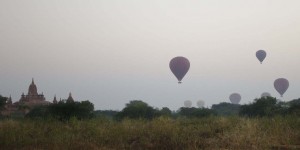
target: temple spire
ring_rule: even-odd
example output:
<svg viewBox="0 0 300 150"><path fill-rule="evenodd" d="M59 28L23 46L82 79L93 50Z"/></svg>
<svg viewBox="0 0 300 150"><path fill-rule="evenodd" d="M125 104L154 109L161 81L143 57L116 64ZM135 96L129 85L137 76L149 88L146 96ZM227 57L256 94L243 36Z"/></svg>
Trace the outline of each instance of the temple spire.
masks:
<svg viewBox="0 0 300 150"><path fill-rule="evenodd" d="M74 102L74 100L71 93L70 91L69 96L67 100L67 102Z"/></svg>
<svg viewBox="0 0 300 150"><path fill-rule="evenodd" d="M7 101L8 104L12 104L12 101L11 94Z"/></svg>
<svg viewBox="0 0 300 150"><path fill-rule="evenodd" d="M32 82L29 87L28 91L28 95L32 95L30 96L35 95L33 96L38 95L37 90L37 88L34 82L34 78L32 78Z"/></svg>
<svg viewBox="0 0 300 150"><path fill-rule="evenodd" d="M56 94L54 97L53 103L56 104L57 103Z"/></svg>

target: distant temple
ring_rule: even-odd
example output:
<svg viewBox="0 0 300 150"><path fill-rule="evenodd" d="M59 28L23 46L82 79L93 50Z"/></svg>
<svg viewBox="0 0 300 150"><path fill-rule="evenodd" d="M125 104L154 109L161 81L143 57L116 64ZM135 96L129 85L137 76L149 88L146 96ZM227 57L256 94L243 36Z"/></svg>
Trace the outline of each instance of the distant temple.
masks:
<svg viewBox="0 0 300 150"><path fill-rule="evenodd" d="M67 100L67 102L74 102L74 100L71 93L70 91L69 96Z"/></svg>
<svg viewBox="0 0 300 150"><path fill-rule="evenodd" d="M22 103L30 103L28 102L35 103L46 103L44 104L48 103L47 104L50 102L45 101L45 97L44 96L42 92L42 94L38 94L36 84L35 86L34 79L32 79L32 83L30 85L28 90L28 94L26 95L23 94L25 93L22 94L20 99L19 102Z"/></svg>
<svg viewBox="0 0 300 150"><path fill-rule="evenodd" d="M24 114L28 113L31 109L37 106L48 105L52 103L48 101L47 101L43 94L44 93L38 94L37 89L37 87L34 82L34 79L32 79L32 81L28 89L28 92L26 96L23 92L18 102L13 103L12 100L11 96L8 98L5 106L3 111L1 113L2 115L7 116L8 116L14 113L19 113ZM71 93L69 93L69 96L66 101L69 102L74 102L74 100ZM55 94L53 101L53 103L58 103L58 102Z"/></svg>

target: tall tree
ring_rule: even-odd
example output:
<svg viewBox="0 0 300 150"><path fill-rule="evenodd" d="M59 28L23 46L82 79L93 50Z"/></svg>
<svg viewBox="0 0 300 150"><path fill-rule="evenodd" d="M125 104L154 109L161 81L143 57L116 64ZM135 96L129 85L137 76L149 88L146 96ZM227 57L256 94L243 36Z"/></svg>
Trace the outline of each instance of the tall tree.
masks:
<svg viewBox="0 0 300 150"><path fill-rule="evenodd" d="M0 95L0 110L4 109L4 105L5 106L8 99L7 97L2 97L4 96Z"/></svg>
<svg viewBox="0 0 300 150"><path fill-rule="evenodd" d="M140 100L132 100L134 101L130 101L122 111L117 114L117 119L122 119L127 117L128 118L137 119L142 118L147 119L151 119L155 116L155 112L156 112L154 108L150 106L146 103Z"/></svg>

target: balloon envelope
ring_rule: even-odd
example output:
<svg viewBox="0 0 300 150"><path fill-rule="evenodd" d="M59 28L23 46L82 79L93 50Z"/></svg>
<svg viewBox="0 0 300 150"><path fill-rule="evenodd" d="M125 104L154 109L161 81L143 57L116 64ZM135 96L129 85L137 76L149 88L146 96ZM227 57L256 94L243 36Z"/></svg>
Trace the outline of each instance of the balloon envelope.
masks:
<svg viewBox="0 0 300 150"><path fill-rule="evenodd" d="M287 79L283 78L279 78L275 80L274 83L274 87L276 90L281 96L282 97L283 95L287 90L289 86L289 81Z"/></svg>
<svg viewBox="0 0 300 150"><path fill-rule="evenodd" d="M232 93L234 94L231 94L229 98L231 102L231 103L235 104L239 104L239 103L241 99L241 95L237 93Z"/></svg>
<svg viewBox="0 0 300 150"><path fill-rule="evenodd" d="M266 57L266 52L263 50L259 50L256 52L256 56L257 58L260 62L261 64L263 62Z"/></svg>
<svg viewBox="0 0 300 150"><path fill-rule="evenodd" d="M262 99L264 97L271 97L271 94L267 92L265 92L261 94Z"/></svg>
<svg viewBox="0 0 300 150"><path fill-rule="evenodd" d="M192 107L192 102L190 100L186 100L185 102L184 100L184 106L189 108Z"/></svg>
<svg viewBox="0 0 300 150"><path fill-rule="evenodd" d="M170 61L169 66L172 72L178 80L178 83L181 83L181 81L188 71L190 67L190 63L188 59L184 57L179 56L174 58Z"/></svg>
<svg viewBox="0 0 300 150"><path fill-rule="evenodd" d="M201 100L199 100L198 102L197 100L197 105L199 108L203 108L205 104L205 102Z"/></svg>

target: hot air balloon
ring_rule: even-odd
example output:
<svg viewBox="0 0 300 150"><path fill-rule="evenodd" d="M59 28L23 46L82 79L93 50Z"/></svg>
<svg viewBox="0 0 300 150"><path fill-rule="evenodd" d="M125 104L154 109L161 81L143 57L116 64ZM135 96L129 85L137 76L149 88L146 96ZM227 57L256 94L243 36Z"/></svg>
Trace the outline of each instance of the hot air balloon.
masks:
<svg viewBox="0 0 300 150"><path fill-rule="evenodd" d="M192 107L192 102L190 100L186 100L185 102L184 100L184 106L189 108Z"/></svg>
<svg viewBox="0 0 300 150"><path fill-rule="evenodd" d="M257 58L260 62L262 65L262 63L266 57L267 54L266 53L264 50L259 50L256 52L256 56Z"/></svg>
<svg viewBox="0 0 300 150"><path fill-rule="evenodd" d="M199 108L203 108L205 104L205 102L201 100L199 100L198 102L197 100L197 105Z"/></svg>
<svg viewBox="0 0 300 150"><path fill-rule="evenodd" d="M237 93L232 93L234 94L231 94L229 98L232 104L239 104L239 103L241 99L241 95Z"/></svg>
<svg viewBox="0 0 300 150"><path fill-rule="evenodd" d="M289 81L287 79L283 78L279 78L274 81L274 86L276 90L281 96L282 98L283 96L283 95L287 90L289 86Z"/></svg>
<svg viewBox="0 0 300 150"><path fill-rule="evenodd" d="M265 92L261 94L261 96L262 98L267 97L271 97L271 94L267 92Z"/></svg>
<svg viewBox="0 0 300 150"><path fill-rule="evenodd" d="M181 81L188 71L190 67L190 63L188 59L184 57L179 56L174 58L170 61L169 66L172 72L178 80L178 83L181 83Z"/></svg>

